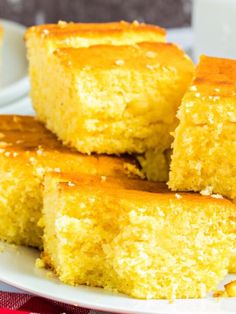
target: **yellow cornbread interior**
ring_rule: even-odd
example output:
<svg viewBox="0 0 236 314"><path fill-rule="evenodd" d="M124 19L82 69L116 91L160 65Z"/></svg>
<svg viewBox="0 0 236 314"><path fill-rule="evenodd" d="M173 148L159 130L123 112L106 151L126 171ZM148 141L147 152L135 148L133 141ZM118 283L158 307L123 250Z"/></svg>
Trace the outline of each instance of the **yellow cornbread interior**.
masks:
<svg viewBox="0 0 236 314"><path fill-rule="evenodd" d="M134 186L128 187L123 184L105 183L102 177L100 181L84 184L84 179L73 181L47 174L45 182L43 218L45 227L44 232L44 262L55 270L60 279L65 283L74 285L83 284L121 292L137 298L149 299L156 298L172 299L177 298L197 298L205 296L210 290L215 289L217 284L227 273L231 252L235 238L235 206L227 200L188 194L175 194L163 189L155 193L146 192Z"/></svg>
<svg viewBox="0 0 236 314"><path fill-rule="evenodd" d="M147 179L151 181L160 182L167 182L169 177L169 172L170 162L172 151L171 149L168 149L162 152L158 150L153 149L146 152L145 154L137 156L137 159L142 169L142 171Z"/></svg>
<svg viewBox="0 0 236 314"><path fill-rule="evenodd" d="M43 231L39 224L42 208L42 194L43 186L42 184L45 173L52 171L56 171L81 172L91 174L109 175L121 178L126 177L132 173L139 174L138 169L131 158L120 158L104 156L85 156L63 146L52 133L47 130L44 126L32 117L22 116L6 116L2 115L0 118L0 218L0 239L13 243L38 247L42 247L42 235Z"/></svg>
<svg viewBox="0 0 236 314"><path fill-rule="evenodd" d="M181 190L204 191L210 193L218 193L232 199L236 199L236 96L236 61L224 59L207 57L203 56L198 67L195 80L186 94L184 98L178 115L180 123L175 132L175 138L174 142L169 185L172 190Z"/></svg>
<svg viewBox="0 0 236 314"><path fill-rule="evenodd" d="M118 154L126 152L131 153L143 153L150 149L154 149L161 152L170 147L172 139L169 133L175 128L176 124L175 114L182 97L191 80L193 72L193 64L185 55L183 51L171 44L155 43L141 43L134 46L111 46L101 45L84 48L66 48L55 51L54 56L45 67L38 66L34 73L43 72L44 80L39 80L38 85L33 87L32 92L33 104L39 119L46 123L47 127L56 134L65 144L73 146L79 151L85 153L95 152L99 153Z"/></svg>

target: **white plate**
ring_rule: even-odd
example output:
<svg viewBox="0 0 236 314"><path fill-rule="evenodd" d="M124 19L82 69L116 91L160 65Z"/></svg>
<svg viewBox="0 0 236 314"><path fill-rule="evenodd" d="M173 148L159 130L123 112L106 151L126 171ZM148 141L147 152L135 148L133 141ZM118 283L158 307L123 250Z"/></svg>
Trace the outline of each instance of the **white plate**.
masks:
<svg viewBox="0 0 236 314"><path fill-rule="evenodd" d="M133 299L121 294L110 293L102 289L83 286L74 287L65 285L55 278L50 278L47 271L35 267L35 259L39 256L39 252L33 249L3 244L4 248L0 256L0 280L15 287L40 296L70 304L91 309L123 313L129 313L138 314L142 313L151 314L192 314L197 313L206 314L231 314L236 312L236 298L225 298L217 299L210 297L203 299L196 300L192 299L186 300L175 300L172 304L164 300L141 300ZM228 276L221 285L225 282L236 279L236 276Z"/></svg>
<svg viewBox="0 0 236 314"><path fill-rule="evenodd" d="M29 115L33 115L35 114L31 104L31 101L29 97L24 97L16 101L15 102L3 107L0 107L0 114L12 114Z"/></svg>
<svg viewBox="0 0 236 314"><path fill-rule="evenodd" d="M5 248L0 255L0 280L8 284L31 293L51 299L61 301L65 303L76 305L83 307L111 312L143 314L193 314L197 313L206 314L229 314L236 313L236 298L222 298L218 300L211 297L199 300L177 300L170 304L167 300L151 300L149 301L133 299L121 294L113 294L103 290L84 286L75 287L67 286L55 279L47 277L47 271L35 268L35 259L40 255L37 251L32 249L20 247L15 247L4 244ZM13 104L0 109L0 113L33 114L33 110L28 97L18 101ZM222 289L224 283L235 280L236 276L227 276L225 280L220 284L219 289ZM7 286L4 287L7 291Z"/></svg>
<svg viewBox="0 0 236 314"><path fill-rule="evenodd" d="M26 57L26 50L23 38L23 36L26 28L19 24L12 22L0 19L0 23L4 28L4 36L3 45L0 57L1 58L0 67L0 106L6 105L17 99L18 99L24 95L26 95L29 89L29 85L27 75L27 69L28 67Z"/></svg>

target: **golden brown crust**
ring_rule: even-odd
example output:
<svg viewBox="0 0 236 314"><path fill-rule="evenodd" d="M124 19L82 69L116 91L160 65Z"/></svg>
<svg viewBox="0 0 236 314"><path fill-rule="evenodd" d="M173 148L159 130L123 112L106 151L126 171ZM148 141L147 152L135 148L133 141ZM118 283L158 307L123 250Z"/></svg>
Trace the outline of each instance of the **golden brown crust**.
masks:
<svg viewBox="0 0 236 314"><path fill-rule="evenodd" d="M67 190L79 188L84 185L95 186L112 189L114 188L132 190L137 190L141 191L165 193L168 191L166 183L160 182L152 182L150 181L131 178L110 177L104 176L89 175L85 175L81 173L74 174L70 173L60 173L52 172L48 175L52 178L56 179L57 182L59 182L59 188L62 190Z"/></svg>
<svg viewBox="0 0 236 314"><path fill-rule="evenodd" d="M175 192L170 191L166 184L161 182L152 182L144 180L110 177L79 174L74 175L70 173L59 173L51 172L46 176L56 179L59 191L73 194L77 190L85 189L87 191L89 190L104 191L105 194L109 193L118 198L121 197L129 198L141 201L144 207L145 202L168 202L171 200L178 203L186 203L190 205L196 203L201 203L205 206L207 203L214 204L212 203L220 204L231 207L234 206L230 201L224 198L219 198L214 195L210 196L204 196L197 193Z"/></svg>
<svg viewBox="0 0 236 314"><path fill-rule="evenodd" d="M83 37L96 37L100 34L114 36L118 36L125 32L126 33L140 32L145 33L154 33L161 36L166 37L166 32L164 29L154 25L150 25L136 22L130 23L122 21L121 22L101 23L72 23L60 22L57 24L49 24L30 27L26 33L26 39L33 33L38 36L52 39L55 38L67 38L71 37L75 35Z"/></svg>
<svg viewBox="0 0 236 314"><path fill-rule="evenodd" d="M0 115L0 154L7 158L12 159L19 158L34 163L35 161L34 156L41 165L58 167L64 163L74 163L74 172L79 171L85 173L91 173L105 175L127 176L126 163L135 165L135 163L131 157L116 157L101 155L83 155L72 149L63 146L56 136L46 129L43 124L39 122L33 117L29 116L7 115Z"/></svg>
<svg viewBox="0 0 236 314"><path fill-rule="evenodd" d="M231 59L217 58L213 57L201 56L200 62L197 68L195 78L193 84L196 88L199 93L205 96L217 97L216 100L220 97L227 97L236 96L236 60ZM192 88L194 92L194 87L192 87Z"/></svg>
<svg viewBox="0 0 236 314"><path fill-rule="evenodd" d="M136 69L139 68L147 70L157 70L159 66L170 64L166 61L171 59L173 68L185 68L192 71L193 66L191 61L178 46L170 43L156 43L144 42L133 45L114 46L110 45L95 45L84 48L63 48L57 49L54 53L60 60L64 66L72 69L76 68L77 69L100 68L107 69L105 68L124 67L132 68ZM186 58L190 61L186 63ZM169 71L167 67L165 71Z"/></svg>

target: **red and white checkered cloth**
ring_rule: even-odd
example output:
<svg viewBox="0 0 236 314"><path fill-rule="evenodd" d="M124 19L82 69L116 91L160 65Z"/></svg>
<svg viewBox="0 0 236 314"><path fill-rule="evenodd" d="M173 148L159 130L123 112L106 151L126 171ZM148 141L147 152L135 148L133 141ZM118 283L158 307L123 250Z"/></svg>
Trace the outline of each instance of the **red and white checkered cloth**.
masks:
<svg viewBox="0 0 236 314"><path fill-rule="evenodd" d="M31 295L20 293L0 292L0 314L39 314L37 313L44 314L102 314L102 312L99 312L70 305L62 303Z"/></svg>

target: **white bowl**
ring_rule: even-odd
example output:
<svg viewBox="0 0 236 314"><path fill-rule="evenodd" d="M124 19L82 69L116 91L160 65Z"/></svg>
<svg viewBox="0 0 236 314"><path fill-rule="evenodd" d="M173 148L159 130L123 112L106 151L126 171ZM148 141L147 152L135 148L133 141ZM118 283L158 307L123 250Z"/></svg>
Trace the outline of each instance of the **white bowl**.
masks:
<svg viewBox="0 0 236 314"><path fill-rule="evenodd" d="M0 24L3 25L4 31L3 47L0 56L1 60L0 65L0 106L4 106L23 96L27 94L29 89L29 84L27 74L28 64L27 64L25 44L23 38L25 30L25 27L19 24L12 22L6 20L0 19Z"/></svg>

